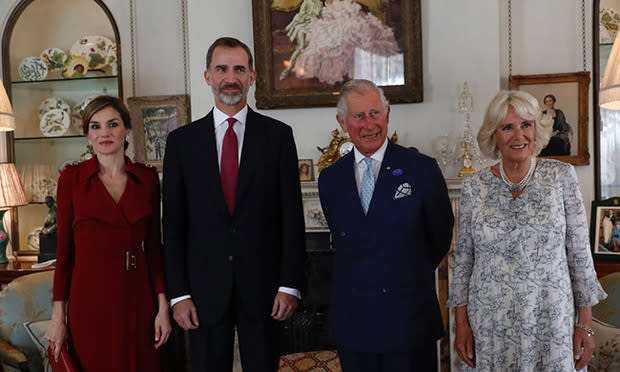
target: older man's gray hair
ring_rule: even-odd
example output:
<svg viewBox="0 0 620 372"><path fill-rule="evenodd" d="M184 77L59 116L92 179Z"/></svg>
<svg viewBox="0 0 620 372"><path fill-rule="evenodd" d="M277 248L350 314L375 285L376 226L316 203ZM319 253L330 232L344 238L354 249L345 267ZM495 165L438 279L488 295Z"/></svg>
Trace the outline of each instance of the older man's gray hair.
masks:
<svg viewBox="0 0 620 372"><path fill-rule="evenodd" d="M337 104L337 108L338 116L343 120L345 120L348 109L346 101L346 97L353 92L358 92L364 90L370 90L375 91L379 96L385 113L389 104L389 103L382 89L370 80L360 79L353 79L346 82L341 89L339 95L339 99Z"/></svg>

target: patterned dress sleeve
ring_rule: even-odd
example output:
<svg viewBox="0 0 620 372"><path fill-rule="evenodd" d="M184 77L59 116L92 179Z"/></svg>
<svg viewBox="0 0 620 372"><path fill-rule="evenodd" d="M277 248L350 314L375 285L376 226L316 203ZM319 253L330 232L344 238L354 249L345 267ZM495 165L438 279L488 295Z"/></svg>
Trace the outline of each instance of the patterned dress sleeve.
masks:
<svg viewBox="0 0 620 372"><path fill-rule="evenodd" d="M159 179L156 172L152 172L151 200L152 216L150 225L147 232L147 236L145 242L145 250L150 279L154 290L156 294L165 293L162 244L161 243L160 200L160 186Z"/></svg>
<svg viewBox="0 0 620 372"><path fill-rule="evenodd" d="M477 177L466 180L463 183L461 194L458 233L458 240L455 255L455 262L453 276L450 285L448 301L445 305L449 307L462 306L466 306L468 302L469 285L475 259L472 235L472 220L473 208L475 204L475 192L473 182Z"/></svg>
<svg viewBox="0 0 620 372"><path fill-rule="evenodd" d="M574 168L569 165L564 165L564 170L559 174L563 190L564 206L566 222L566 241L567 259L574 297L576 307L586 307L596 305L599 301L605 299L607 295L598 282L590 250L589 234L586 215L582 197Z"/></svg>
<svg viewBox="0 0 620 372"><path fill-rule="evenodd" d="M54 276L53 297L53 301L67 301L69 298L69 291L74 262L74 245L72 225L73 225L73 207L72 188L76 175L77 167L69 167L60 175L57 190L57 250L56 267Z"/></svg>

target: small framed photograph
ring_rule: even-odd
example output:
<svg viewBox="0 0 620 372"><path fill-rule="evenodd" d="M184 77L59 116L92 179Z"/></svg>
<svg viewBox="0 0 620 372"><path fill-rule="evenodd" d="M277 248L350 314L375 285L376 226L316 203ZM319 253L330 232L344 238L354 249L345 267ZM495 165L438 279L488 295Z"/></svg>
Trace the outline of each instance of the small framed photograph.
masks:
<svg viewBox="0 0 620 372"><path fill-rule="evenodd" d="M131 134L134 148L135 160L155 166L160 172L162 169L166 142L168 134L173 130L188 123L190 116L189 100L187 95L170 95L163 96L131 97L127 99L128 107L130 112L132 124Z"/></svg>
<svg viewBox="0 0 620 372"><path fill-rule="evenodd" d="M305 224L305 231L322 232L329 232L329 227L321 206L318 190L318 186L317 182L306 182L301 185L303 209Z"/></svg>
<svg viewBox="0 0 620 372"><path fill-rule="evenodd" d="M314 180L314 171L313 160L311 159L299 159L298 162L299 177L301 182L315 181Z"/></svg>
<svg viewBox="0 0 620 372"><path fill-rule="evenodd" d="M620 260L620 198L616 197L599 201L592 201L591 229L590 233L591 237L591 243L594 259L598 261L607 260Z"/></svg>
<svg viewBox="0 0 620 372"><path fill-rule="evenodd" d="M541 152L539 156L552 158L575 165L588 165L590 157L588 147L588 105L590 74L587 70L582 72L529 75L513 75L509 77L510 89L523 90L533 95L539 102L542 113L549 116L553 119L553 133L547 145Z"/></svg>

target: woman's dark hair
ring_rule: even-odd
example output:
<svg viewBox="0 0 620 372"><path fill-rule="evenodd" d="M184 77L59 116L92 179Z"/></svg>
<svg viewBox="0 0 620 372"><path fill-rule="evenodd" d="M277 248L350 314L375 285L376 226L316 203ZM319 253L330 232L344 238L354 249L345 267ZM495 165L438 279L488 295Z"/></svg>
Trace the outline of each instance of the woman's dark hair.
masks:
<svg viewBox="0 0 620 372"><path fill-rule="evenodd" d="M544 97L543 102L544 103L549 96L553 101L553 103L556 103L556 98L553 94L549 94Z"/></svg>
<svg viewBox="0 0 620 372"><path fill-rule="evenodd" d="M86 136L89 130L89 124L93 116L98 112L105 108L110 107L114 109L120 114L123 124L126 129L131 129L131 121L129 111L123 102L117 97L103 95L95 98L91 101L88 104L84 109L82 116L83 131ZM125 141L124 149L126 150L129 142Z"/></svg>

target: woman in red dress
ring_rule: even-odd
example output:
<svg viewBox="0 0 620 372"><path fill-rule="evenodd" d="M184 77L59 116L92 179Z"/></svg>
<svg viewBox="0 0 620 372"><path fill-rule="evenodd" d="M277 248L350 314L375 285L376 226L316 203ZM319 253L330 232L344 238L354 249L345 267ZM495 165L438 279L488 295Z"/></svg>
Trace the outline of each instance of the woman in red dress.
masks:
<svg viewBox="0 0 620 372"><path fill-rule="evenodd" d="M67 344L83 372L106 371L159 371L159 347L167 341L171 328L164 286L160 229L160 197L159 180L155 169L139 163L134 163L124 155L127 137L131 127L129 113L121 101L116 97L102 96L96 98L85 108L83 116L84 131L96 154L93 158L67 167L59 177L57 197L58 241L56 269L54 281L52 322L45 336L57 359L62 345Z"/></svg>

